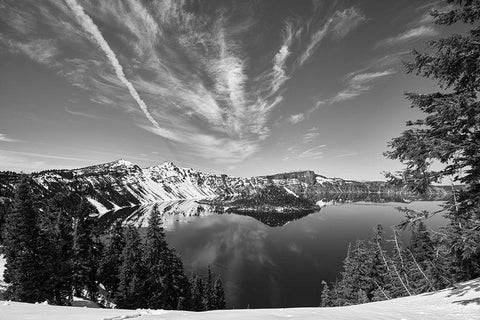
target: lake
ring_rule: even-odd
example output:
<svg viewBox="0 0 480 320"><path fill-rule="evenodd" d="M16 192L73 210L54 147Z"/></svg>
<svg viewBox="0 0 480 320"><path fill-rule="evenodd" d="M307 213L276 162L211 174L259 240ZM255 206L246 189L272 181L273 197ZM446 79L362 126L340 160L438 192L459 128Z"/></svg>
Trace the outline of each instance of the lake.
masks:
<svg viewBox="0 0 480 320"><path fill-rule="evenodd" d="M217 214L207 206L201 205L193 201L181 201L158 204L158 209L164 213L164 224L169 245L175 248L181 256L186 272L205 275L208 265L215 274L221 275L225 289L228 308L262 308L319 306L322 280L333 281L339 276L349 243L359 239L370 239L374 225L383 224L387 239L391 234L390 227L402 222L404 215L395 208L402 205L419 210L438 210L441 202L383 203L356 202L323 206L319 211L280 226L270 226L252 217L233 214ZM105 214L100 220L106 227L118 218L142 228L146 226L153 205L140 207L126 208ZM435 229L442 225L445 221L439 213L426 221L428 225ZM402 234L403 241L408 241L408 231Z"/></svg>

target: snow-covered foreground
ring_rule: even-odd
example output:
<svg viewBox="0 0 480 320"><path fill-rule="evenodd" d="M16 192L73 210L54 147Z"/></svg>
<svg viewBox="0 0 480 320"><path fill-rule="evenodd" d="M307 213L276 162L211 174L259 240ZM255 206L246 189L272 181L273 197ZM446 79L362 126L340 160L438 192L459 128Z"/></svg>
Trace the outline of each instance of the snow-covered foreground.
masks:
<svg viewBox="0 0 480 320"><path fill-rule="evenodd" d="M195 320L200 319L219 320L256 319L260 320L271 319L297 319L362 320L393 319L404 320L418 319L425 320L438 320L442 319L449 320L480 320L480 278L475 280L459 284L454 288L431 293L385 301L347 307L329 308L307 308L273 309L227 310L203 312L198 313L192 312L153 310L136 310L93 309L74 307L62 307L39 304L33 304L9 302L0 303L0 319L11 320L39 319L58 320L68 319L75 320L128 319L151 320L162 319L171 320L178 319Z"/></svg>

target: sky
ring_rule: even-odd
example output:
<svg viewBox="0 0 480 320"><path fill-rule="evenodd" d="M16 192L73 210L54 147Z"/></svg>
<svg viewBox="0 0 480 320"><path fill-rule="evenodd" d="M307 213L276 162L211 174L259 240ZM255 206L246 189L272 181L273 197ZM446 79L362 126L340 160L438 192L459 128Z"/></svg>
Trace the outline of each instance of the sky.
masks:
<svg viewBox="0 0 480 320"><path fill-rule="evenodd" d="M178 165L205 171L246 177L299 170L312 170L322 175L362 180L382 180L384 171L400 170L400 164L383 156L389 140L399 135L404 129L405 121L421 116L404 97L405 92L430 92L436 89L434 82L405 72L402 61L410 61L412 48L425 49L426 41L444 36L450 31L433 23L429 10L447 8L442 1L381 0L331 1L294 0L251 0L245 1L205 0L107 1L60 0L30 1L5 0L0 2L0 169L29 172L55 168L78 168L122 158L144 167L172 161Z"/></svg>

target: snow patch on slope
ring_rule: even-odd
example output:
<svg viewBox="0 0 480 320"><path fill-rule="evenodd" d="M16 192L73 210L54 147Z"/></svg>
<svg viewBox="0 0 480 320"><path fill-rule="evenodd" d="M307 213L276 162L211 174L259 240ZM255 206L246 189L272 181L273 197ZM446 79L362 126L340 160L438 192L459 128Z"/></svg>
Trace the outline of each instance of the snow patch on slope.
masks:
<svg viewBox="0 0 480 320"><path fill-rule="evenodd" d="M90 197L86 197L90 204L96 208L99 214L103 214L109 211L110 210L96 200Z"/></svg>
<svg viewBox="0 0 480 320"><path fill-rule="evenodd" d="M298 198L299 196L295 193L286 187L284 186L285 191L288 193L293 195Z"/></svg>

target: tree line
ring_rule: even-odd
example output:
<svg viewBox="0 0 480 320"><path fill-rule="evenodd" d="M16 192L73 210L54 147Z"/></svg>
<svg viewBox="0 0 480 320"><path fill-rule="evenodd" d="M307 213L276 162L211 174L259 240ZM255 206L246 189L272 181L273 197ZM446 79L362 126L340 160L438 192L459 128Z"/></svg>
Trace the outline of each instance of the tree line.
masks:
<svg viewBox="0 0 480 320"><path fill-rule="evenodd" d="M392 227L392 235L390 239L385 239L383 227L379 224L375 228L371 240L359 240L349 245L346 257L344 261L340 279L329 285L324 281L321 297L321 306L326 307L351 305L384 300L438 290L454 283L454 275L459 271L452 268L448 256L439 253L430 233L423 221L418 220L411 228L411 237L408 246L402 243L398 229Z"/></svg>
<svg viewBox="0 0 480 320"><path fill-rule="evenodd" d="M86 199L75 193L58 193L50 199L43 199L35 196L32 191L33 180L25 176L17 186L13 202L4 201L0 212L2 251L6 259L4 280L9 285L4 298L24 302L40 302L47 301L52 304L63 305L70 305L74 296L81 297L97 302L102 306L130 309L142 308L203 311L226 308L223 284L219 277L215 281L209 268L206 280L196 275L188 277L185 273L182 262L175 250L168 247L160 215L157 209L153 210L145 234L140 234L139 229L132 226L123 226L120 221L116 223L105 233L99 232L95 210Z"/></svg>

